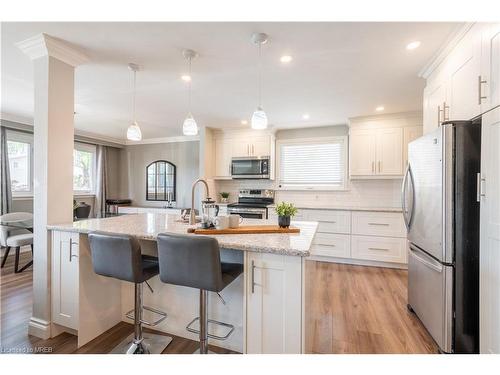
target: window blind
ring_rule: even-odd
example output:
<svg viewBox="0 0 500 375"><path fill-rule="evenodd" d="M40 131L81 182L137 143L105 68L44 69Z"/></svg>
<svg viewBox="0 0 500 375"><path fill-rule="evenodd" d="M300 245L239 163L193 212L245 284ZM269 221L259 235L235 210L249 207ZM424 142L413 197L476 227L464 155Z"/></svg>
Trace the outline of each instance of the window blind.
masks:
<svg viewBox="0 0 500 375"><path fill-rule="evenodd" d="M338 140L327 142L323 141L299 144L295 143L289 144L282 144L280 148L280 185L291 185L320 186L343 187L344 185L346 163L345 158L345 142L343 138Z"/></svg>

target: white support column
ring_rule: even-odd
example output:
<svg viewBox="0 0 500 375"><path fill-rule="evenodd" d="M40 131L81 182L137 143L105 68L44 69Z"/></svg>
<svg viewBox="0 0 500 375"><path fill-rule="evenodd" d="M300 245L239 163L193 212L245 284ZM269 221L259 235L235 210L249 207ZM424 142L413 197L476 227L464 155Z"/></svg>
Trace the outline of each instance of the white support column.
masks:
<svg viewBox="0 0 500 375"><path fill-rule="evenodd" d="M16 44L20 49L32 59L34 67L34 251L33 278L33 314L29 324L29 334L45 339L51 337L51 308L50 285L51 256L50 241L46 225L72 221L73 217L72 203L73 199L73 170L74 122L74 70L76 66L87 61L85 54L73 46L59 39L44 34L40 34Z"/></svg>

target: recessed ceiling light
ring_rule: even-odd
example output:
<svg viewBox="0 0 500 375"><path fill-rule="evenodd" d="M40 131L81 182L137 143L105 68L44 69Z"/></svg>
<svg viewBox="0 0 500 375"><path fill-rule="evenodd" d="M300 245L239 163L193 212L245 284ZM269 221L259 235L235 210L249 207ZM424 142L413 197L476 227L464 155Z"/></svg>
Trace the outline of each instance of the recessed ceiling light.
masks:
<svg viewBox="0 0 500 375"><path fill-rule="evenodd" d="M379 106L374 109L379 112L384 111L385 107L384 109L384 106Z"/></svg>
<svg viewBox="0 0 500 375"><path fill-rule="evenodd" d="M407 44L406 49L409 50L413 50L419 47L421 43L420 41L414 41Z"/></svg>
<svg viewBox="0 0 500 375"><path fill-rule="evenodd" d="M246 120L241 120L241 124L243 125L247 125L248 123L248 121Z"/></svg>
<svg viewBox="0 0 500 375"><path fill-rule="evenodd" d="M303 114L302 117L303 120L308 120L310 117L310 115L306 113L307 114Z"/></svg>
<svg viewBox="0 0 500 375"><path fill-rule="evenodd" d="M181 79L186 82L190 82L191 80L191 76L189 75L183 75L182 74Z"/></svg>
<svg viewBox="0 0 500 375"><path fill-rule="evenodd" d="M288 55L283 55L282 57L281 55L280 61L283 63L288 63L292 61L293 60L292 56Z"/></svg>

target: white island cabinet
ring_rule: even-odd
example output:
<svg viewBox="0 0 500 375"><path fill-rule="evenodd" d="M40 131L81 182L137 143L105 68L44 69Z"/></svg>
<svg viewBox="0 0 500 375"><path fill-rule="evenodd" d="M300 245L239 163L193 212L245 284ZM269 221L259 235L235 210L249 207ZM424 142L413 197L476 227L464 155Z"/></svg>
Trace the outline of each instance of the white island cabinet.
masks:
<svg viewBox="0 0 500 375"><path fill-rule="evenodd" d="M301 353L303 344L302 325L296 322L302 322L302 300L303 296L302 289L302 258L260 253L247 253L247 259L248 275L246 284L247 306L246 333L246 353L256 354L265 353Z"/></svg>
<svg viewBox="0 0 500 375"><path fill-rule="evenodd" d="M221 292L225 304L213 293L209 293L209 318L234 325L235 330L227 340L221 341L209 339L209 344L244 353L303 353L304 349L304 260L307 256L317 229L317 222L294 222L302 231L298 234L254 234L214 236L219 241L222 261L243 263L244 273ZM140 241L143 253L156 256L156 238L159 233L187 233L188 225L178 222L178 215L142 213L101 219L86 220L64 225L48 226L52 233L52 334L56 335L63 331L78 335L78 347L82 346L122 321L129 321L124 314L133 308L133 284L97 275L93 271L88 235L92 231L130 234ZM155 293L144 292L144 304L166 312L169 317L154 329L197 341L197 335L186 331L185 327L198 313L198 290L162 283L156 275L149 281ZM269 222L263 220L244 219L246 224L264 224Z"/></svg>

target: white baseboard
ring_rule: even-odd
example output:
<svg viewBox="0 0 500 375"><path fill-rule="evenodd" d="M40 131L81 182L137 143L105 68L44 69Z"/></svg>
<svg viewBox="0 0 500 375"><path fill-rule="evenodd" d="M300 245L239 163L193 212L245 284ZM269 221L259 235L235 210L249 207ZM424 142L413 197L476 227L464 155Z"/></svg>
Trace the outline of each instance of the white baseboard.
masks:
<svg viewBox="0 0 500 375"><path fill-rule="evenodd" d="M28 334L45 340L50 338L51 336L50 322L38 318L32 317L31 318L28 325Z"/></svg>
<svg viewBox="0 0 500 375"><path fill-rule="evenodd" d="M312 255L307 258L307 260L336 263L352 265L368 266L375 267L380 267L400 269L407 269L407 264L397 263L384 262L364 260L341 258L322 256Z"/></svg>

